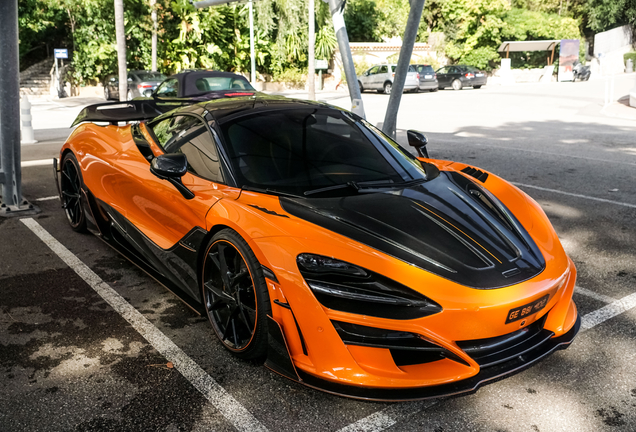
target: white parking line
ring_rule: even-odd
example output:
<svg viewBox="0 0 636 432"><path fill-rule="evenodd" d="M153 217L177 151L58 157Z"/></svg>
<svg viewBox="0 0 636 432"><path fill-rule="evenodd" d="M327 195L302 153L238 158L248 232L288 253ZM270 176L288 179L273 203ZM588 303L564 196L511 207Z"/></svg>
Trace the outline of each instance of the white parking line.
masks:
<svg viewBox="0 0 636 432"><path fill-rule="evenodd" d="M572 193L563 191L536 186L515 182L509 182L517 186L535 189L550 192L569 196L602 202L612 204L623 206L631 208L636 208L636 204L633 204L616 201L601 198L593 197L585 195Z"/></svg>
<svg viewBox="0 0 636 432"><path fill-rule="evenodd" d="M410 416L430 407L437 404L440 400L432 400L394 404L382 410L368 416L337 431L338 432L379 432L384 430L405 419Z"/></svg>
<svg viewBox="0 0 636 432"><path fill-rule="evenodd" d="M22 161L21 163L21 167L45 166L48 165L53 166L53 158L49 158L49 159L36 160L26 161Z"/></svg>
<svg viewBox="0 0 636 432"><path fill-rule="evenodd" d="M265 427L248 411L184 352L130 304L88 267L52 236L32 218L26 218L20 220L88 284L160 353L169 361L173 363L175 368L198 390L202 393L227 420L239 431L268 431Z"/></svg>
<svg viewBox="0 0 636 432"><path fill-rule="evenodd" d="M581 331L588 330L614 317L630 310L636 307L636 293L632 294L615 301L607 305L602 308L587 314L582 317L581 326Z"/></svg>
<svg viewBox="0 0 636 432"><path fill-rule="evenodd" d="M46 201L50 200L59 199L59 196L57 195L53 196L52 196L40 198L35 199L35 201Z"/></svg>
<svg viewBox="0 0 636 432"><path fill-rule="evenodd" d="M577 293L601 301L605 303L611 303L617 301L614 298L588 290L579 286L575 286L575 293Z"/></svg>

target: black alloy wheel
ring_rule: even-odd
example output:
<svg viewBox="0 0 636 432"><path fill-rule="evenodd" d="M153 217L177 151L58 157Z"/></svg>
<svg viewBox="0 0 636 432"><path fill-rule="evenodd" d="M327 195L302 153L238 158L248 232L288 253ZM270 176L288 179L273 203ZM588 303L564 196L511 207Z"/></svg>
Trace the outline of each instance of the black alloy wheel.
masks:
<svg viewBox="0 0 636 432"><path fill-rule="evenodd" d="M390 94L392 90L392 83L388 82L386 82L383 88L384 94L390 95Z"/></svg>
<svg viewBox="0 0 636 432"><path fill-rule="evenodd" d="M64 157L62 162L60 184L62 207L65 211L67 218L72 229L78 232L86 232L86 219L81 197L83 183L78 163L74 155L69 152Z"/></svg>
<svg viewBox="0 0 636 432"><path fill-rule="evenodd" d="M463 84L462 83L459 79L455 79L451 84L451 86L455 91L460 90L463 88Z"/></svg>
<svg viewBox="0 0 636 432"><path fill-rule="evenodd" d="M249 246L236 232L230 229L224 229L213 237L206 251L203 264L202 287L203 300L207 315L217 336L226 348L238 357L245 359L264 359L267 352L268 333L267 328L267 315L271 315L271 307L261 267Z"/></svg>

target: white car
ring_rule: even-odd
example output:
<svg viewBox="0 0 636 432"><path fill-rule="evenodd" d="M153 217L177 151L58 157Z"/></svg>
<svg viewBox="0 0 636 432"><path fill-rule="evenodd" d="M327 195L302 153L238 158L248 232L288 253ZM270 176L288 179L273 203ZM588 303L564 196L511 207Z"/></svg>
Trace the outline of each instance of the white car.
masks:
<svg viewBox="0 0 636 432"><path fill-rule="evenodd" d="M381 65L375 65L362 74L358 76L358 84L361 92L368 90L375 90L386 94L390 94L393 86L393 82L397 65L393 64L385 64ZM409 64L409 68L404 85L404 91L418 91L419 87L419 75L413 66Z"/></svg>

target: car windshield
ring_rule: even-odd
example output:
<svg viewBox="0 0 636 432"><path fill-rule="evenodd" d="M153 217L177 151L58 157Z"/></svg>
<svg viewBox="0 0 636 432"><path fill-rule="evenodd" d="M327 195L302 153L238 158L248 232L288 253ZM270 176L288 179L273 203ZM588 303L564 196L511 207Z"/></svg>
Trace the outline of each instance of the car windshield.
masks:
<svg viewBox="0 0 636 432"><path fill-rule="evenodd" d="M426 179L426 174L420 163L409 153L366 122L356 121L340 111L326 108L304 108L269 110L229 119L220 126L233 170L240 185L302 196L328 196L358 193L366 188L389 187Z"/></svg>
<svg viewBox="0 0 636 432"><path fill-rule="evenodd" d="M250 85L248 81L242 78L226 77L202 77L195 80L195 87L200 91L236 90L248 90L255 91L255 89Z"/></svg>
<svg viewBox="0 0 636 432"><path fill-rule="evenodd" d="M160 73L156 72L145 72L143 73L138 73L136 74L141 81L162 81L166 79L166 76Z"/></svg>

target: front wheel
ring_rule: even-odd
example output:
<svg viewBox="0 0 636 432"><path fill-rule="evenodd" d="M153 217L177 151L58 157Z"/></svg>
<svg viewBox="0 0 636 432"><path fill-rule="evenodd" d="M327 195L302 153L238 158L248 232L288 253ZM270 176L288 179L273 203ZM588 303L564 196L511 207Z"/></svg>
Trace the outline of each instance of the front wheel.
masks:
<svg viewBox="0 0 636 432"><path fill-rule="evenodd" d="M106 88L105 86L104 91L104 96L106 100L106 101L110 100L111 96L110 97L110 92L107 86Z"/></svg>
<svg viewBox="0 0 636 432"><path fill-rule="evenodd" d="M72 229L78 232L86 232L86 219L81 197L83 182L78 162L73 153L69 152L64 155L61 165L61 173L60 186L62 206Z"/></svg>
<svg viewBox="0 0 636 432"><path fill-rule="evenodd" d="M385 83L383 88L384 94L390 95L389 94L391 93L392 89L392 83L388 82L386 83Z"/></svg>
<svg viewBox="0 0 636 432"><path fill-rule="evenodd" d="M477 85L473 86L474 89L478 89L482 87L482 85Z"/></svg>
<svg viewBox="0 0 636 432"><path fill-rule="evenodd" d="M454 91L455 90L461 90L463 86L460 80L456 79L452 82L452 84L451 85Z"/></svg>
<svg viewBox="0 0 636 432"><path fill-rule="evenodd" d="M361 82L359 80L358 82L360 93L363 93L364 92L364 88Z"/></svg>
<svg viewBox="0 0 636 432"><path fill-rule="evenodd" d="M203 262L202 273L202 293L205 310L216 335L225 347L236 356L245 359L263 359L267 353L268 341L267 316L271 314L270 300L261 267L252 251L240 235L231 229L224 229L216 234L208 245Z"/></svg>

